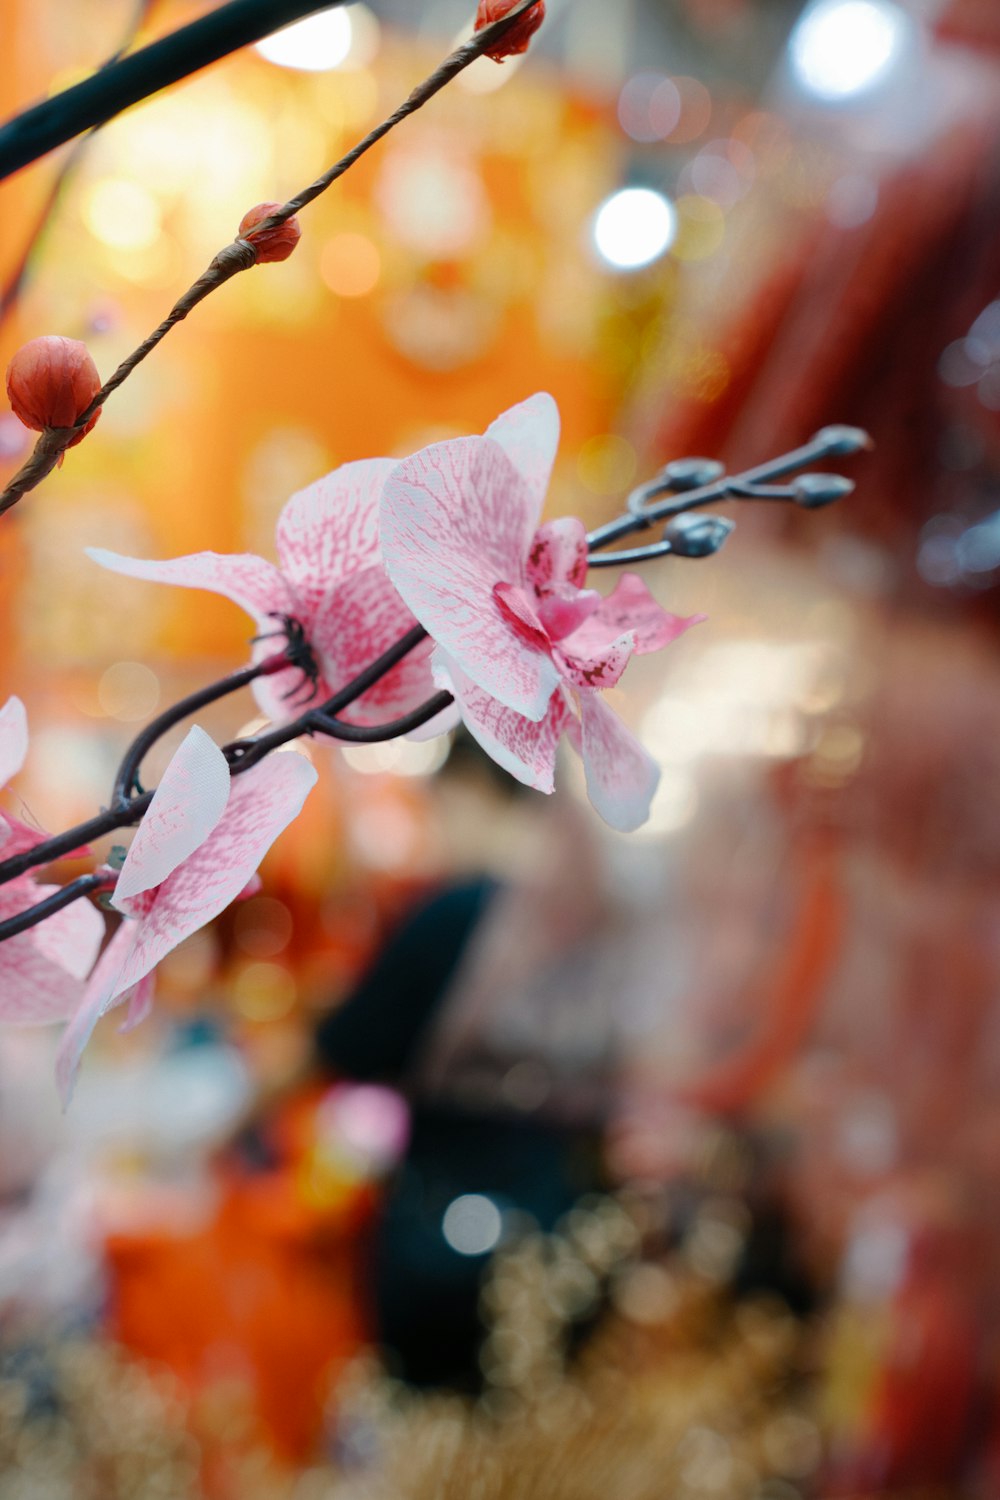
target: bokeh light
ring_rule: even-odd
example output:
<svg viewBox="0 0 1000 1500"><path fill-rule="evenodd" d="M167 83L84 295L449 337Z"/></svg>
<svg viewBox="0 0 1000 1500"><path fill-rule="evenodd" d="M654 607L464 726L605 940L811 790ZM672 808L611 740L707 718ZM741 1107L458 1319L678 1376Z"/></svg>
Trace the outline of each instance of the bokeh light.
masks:
<svg viewBox="0 0 1000 1500"><path fill-rule="evenodd" d="M824 101L839 101L861 94L883 81L899 58L910 32L910 22L902 10L890 0L820 0L809 8L796 25L789 43L789 59L795 79L806 92Z"/></svg>
<svg viewBox="0 0 1000 1500"><path fill-rule="evenodd" d="M344 7L337 7L309 17L281 29L256 44L256 51L268 61L280 66L303 71L324 71L335 68L346 60L351 49L353 34L350 12Z"/></svg>
<svg viewBox="0 0 1000 1500"><path fill-rule="evenodd" d="M671 201L664 194L645 188L627 188L616 192L604 202L596 214L593 225L593 241L599 255L609 266L624 270L637 269L652 263L670 248L677 231L677 216Z"/></svg>
<svg viewBox="0 0 1000 1500"><path fill-rule="evenodd" d="M457 1253L468 1256L487 1254L500 1243L503 1225L500 1210L490 1198L480 1194L466 1194L455 1199L447 1206L442 1221L442 1232L447 1243Z"/></svg>
<svg viewBox="0 0 1000 1500"><path fill-rule="evenodd" d="M381 271L381 257L377 246L367 236L354 232L344 232L335 236L324 245L320 257L320 273L326 285L337 295L347 298L363 297L373 290L378 282Z"/></svg>

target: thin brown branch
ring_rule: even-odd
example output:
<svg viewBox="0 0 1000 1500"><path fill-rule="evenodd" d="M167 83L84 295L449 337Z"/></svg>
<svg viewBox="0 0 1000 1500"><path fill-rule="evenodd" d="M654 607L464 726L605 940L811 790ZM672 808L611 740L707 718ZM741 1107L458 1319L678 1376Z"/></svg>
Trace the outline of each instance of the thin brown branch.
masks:
<svg viewBox="0 0 1000 1500"><path fill-rule="evenodd" d="M37 441L32 454L0 495L0 514L5 513L48 476L76 434L176 324L184 319L198 304L236 274L256 264L256 251L250 241L237 238L218 252L203 275L181 296L159 326L119 365L72 427L46 430ZM417 86L403 104L322 175L254 229L257 237L263 229L278 225L318 198L372 147L400 123L422 107L501 38L537 0L521 0L505 17L483 28L450 55L430 76Z"/></svg>

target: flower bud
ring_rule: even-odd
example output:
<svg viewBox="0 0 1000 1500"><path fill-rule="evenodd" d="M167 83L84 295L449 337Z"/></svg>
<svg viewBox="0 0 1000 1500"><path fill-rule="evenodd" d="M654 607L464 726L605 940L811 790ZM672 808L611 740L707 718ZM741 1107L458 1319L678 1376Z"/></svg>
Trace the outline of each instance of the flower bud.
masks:
<svg viewBox="0 0 1000 1500"><path fill-rule="evenodd" d="M238 237L246 240L254 247L258 264L284 261L291 255L301 236L301 229L297 217L293 215L280 224L255 234L252 228L282 208L281 204L273 202L260 204L252 208L244 215L239 224Z"/></svg>
<svg viewBox="0 0 1000 1500"><path fill-rule="evenodd" d="M29 341L14 354L6 373L6 390L12 409L22 423L34 430L71 427L101 389L101 382L97 369L86 347L82 342L58 336L42 336ZM93 428L101 413L100 407L67 446L75 446Z"/></svg>
<svg viewBox="0 0 1000 1500"><path fill-rule="evenodd" d="M537 0L536 4L522 15L497 42L487 49L485 54L501 64L507 57L525 53L528 49L531 38L544 21L546 11L545 0ZM480 0L475 23L476 31L506 16L514 7L516 0Z"/></svg>

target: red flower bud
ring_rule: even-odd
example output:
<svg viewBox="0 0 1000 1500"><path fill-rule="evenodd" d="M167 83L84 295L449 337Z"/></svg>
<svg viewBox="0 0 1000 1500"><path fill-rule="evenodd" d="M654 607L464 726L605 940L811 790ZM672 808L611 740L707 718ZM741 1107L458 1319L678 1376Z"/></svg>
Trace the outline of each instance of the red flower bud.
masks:
<svg viewBox="0 0 1000 1500"><path fill-rule="evenodd" d="M100 377L88 350L82 342L58 336L42 336L30 341L15 353L6 371L6 389L12 409L22 423L34 430L71 427L101 388ZM93 428L101 413L100 407L67 446L75 446Z"/></svg>
<svg viewBox="0 0 1000 1500"><path fill-rule="evenodd" d="M283 261L291 255L301 236L301 229L297 217L293 215L279 225L255 234L252 228L280 209L282 205L278 203L262 203L249 210L240 221L238 237L247 240L255 249L258 264Z"/></svg>
<svg viewBox="0 0 1000 1500"><path fill-rule="evenodd" d="M494 45L488 48L485 54L500 64L506 57L526 53L532 37L544 21L546 11L545 0L537 0L536 5L525 12ZM475 23L476 31L506 16L514 7L516 0L480 0Z"/></svg>

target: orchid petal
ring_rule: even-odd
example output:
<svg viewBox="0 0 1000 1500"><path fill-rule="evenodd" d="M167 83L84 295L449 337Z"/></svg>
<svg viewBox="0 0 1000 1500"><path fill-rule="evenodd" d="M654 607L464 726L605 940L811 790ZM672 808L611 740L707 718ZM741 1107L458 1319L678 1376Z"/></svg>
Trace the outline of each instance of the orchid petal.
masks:
<svg viewBox="0 0 1000 1500"><path fill-rule="evenodd" d="M74 978L82 981L89 975L99 952L105 931L105 922L101 912L86 899L80 899L52 915L32 930L36 945L43 955L58 965ZM59 887L34 885L32 904L57 891Z"/></svg>
<svg viewBox="0 0 1000 1500"><path fill-rule="evenodd" d="M590 637L591 621L587 621L581 628L553 649L554 659L564 678L574 686L586 690L611 688L619 681L633 653L633 638L630 632L606 644L602 643L591 645Z"/></svg>
<svg viewBox="0 0 1000 1500"><path fill-rule="evenodd" d="M560 436L560 418L557 404L548 393L538 393L510 409L494 421L487 430L486 437L500 444L528 486L536 505L536 513L541 511L548 490Z"/></svg>
<svg viewBox="0 0 1000 1500"><path fill-rule="evenodd" d="M276 542L280 563L310 618L336 582L378 561L378 507L384 483L396 465L395 459L374 459L345 464L291 497L283 509L277 525Z"/></svg>
<svg viewBox="0 0 1000 1500"><path fill-rule="evenodd" d="M357 571L332 593L328 607L317 615L312 638L332 693L349 683L382 654L413 629L417 622L401 599L381 564ZM428 664L432 643L426 640L415 647L345 712L345 717L358 723L392 719L414 709L434 691Z"/></svg>
<svg viewBox="0 0 1000 1500"><path fill-rule="evenodd" d="M539 721L530 720L508 708L476 686L444 652L436 652L434 659L435 679L441 687L453 693L467 729L484 751L505 770L523 783L549 795L553 790L557 748L567 721L572 715L561 692L554 694L544 717Z"/></svg>
<svg viewBox="0 0 1000 1500"><path fill-rule="evenodd" d="M660 768L618 716L604 702L598 693L584 690L578 694L581 710L580 746L584 765L588 795L597 812L610 826L622 832L634 831L648 820L650 805L660 779Z"/></svg>
<svg viewBox="0 0 1000 1500"><path fill-rule="evenodd" d="M542 719L559 677L547 654L515 638L493 599L496 582L523 584L526 555L537 517L537 501L501 447L489 439L456 439L428 448L402 463L387 480L381 507L381 540L385 565L393 583L417 619L479 687L528 718Z"/></svg>
<svg viewBox="0 0 1000 1500"><path fill-rule="evenodd" d="M538 616L550 641L560 641L576 632L602 606L602 597L597 591L580 589L572 585L556 585L539 601Z"/></svg>
<svg viewBox="0 0 1000 1500"><path fill-rule="evenodd" d="M11 696L0 710L0 790L22 769L27 754L28 742L27 716L24 704L17 696Z"/></svg>
<svg viewBox="0 0 1000 1500"><path fill-rule="evenodd" d="M75 1082L81 1056L100 1018L109 1006L115 994L116 981L126 962L137 937L138 925L127 919L121 925L103 952L76 1009L62 1035L56 1058L56 1081L64 1109L68 1106Z"/></svg>
<svg viewBox="0 0 1000 1500"><path fill-rule="evenodd" d="M646 654L664 647L683 634L692 626L703 621L706 616L679 617L664 610L656 601L641 578L636 573L626 572L621 577L612 594L603 600L595 616L595 624L605 627L610 635L619 635L627 631L633 632L635 639L634 651L638 654Z"/></svg>
<svg viewBox="0 0 1000 1500"><path fill-rule="evenodd" d="M298 599L279 570L265 560L253 554L224 555L209 551L167 560L142 560L125 557L102 548L87 548L87 555L101 566L121 574L150 581L202 589L223 595L250 614L261 629L273 623L270 616L284 614L295 616L300 607Z"/></svg>
<svg viewBox="0 0 1000 1500"><path fill-rule="evenodd" d="M116 985L116 996L130 988L154 968L174 947L214 918L239 896L275 839L299 812L318 775L307 759L294 752L276 754L232 781L229 801L223 817L201 845L158 887L152 907L138 922L136 938Z"/></svg>
<svg viewBox="0 0 1000 1500"><path fill-rule="evenodd" d="M156 985L155 974L151 973L141 979L126 997L128 1006L126 1016L119 1029L123 1033L133 1030L146 1020L152 1011Z"/></svg>
<svg viewBox="0 0 1000 1500"><path fill-rule="evenodd" d="M588 556L586 531L581 521L573 517L563 517L546 523L538 529L531 543L527 563L527 578L541 593L553 585L569 583L581 589L587 580Z"/></svg>
<svg viewBox="0 0 1000 1500"><path fill-rule="evenodd" d="M549 649L549 639L535 606L535 598L525 589L509 583L497 583L493 590L493 597L500 612L518 638L536 649L547 653Z"/></svg>
<svg viewBox="0 0 1000 1500"><path fill-rule="evenodd" d="M57 1063L57 1076L64 1102L69 1098L82 1053L98 1020L115 1002L141 982L172 949L208 923L239 896L275 838L296 817L318 776L314 768L299 754L289 752L276 754L233 781L225 814L201 846L172 873L157 890L150 908L139 920L127 920L102 957L88 985L80 1007L63 1036Z"/></svg>
<svg viewBox="0 0 1000 1500"><path fill-rule="evenodd" d="M45 954L36 940L36 928L5 940L0 947L0 1021L24 1025L42 1025L66 1019L80 1002L82 987L80 980ZM24 902L25 906L35 903L31 900Z"/></svg>
<svg viewBox="0 0 1000 1500"><path fill-rule="evenodd" d="M131 899L158 886L201 845L223 817L230 795L230 773L225 757L208 735L198 725L193 727L170 761L130 847L114 891L113 903L128 914Z"/></svg>
<svg viewBox="0 0 1000 1500"><path fill-rule="evenodd" d="M48 833L28 824L11 814L0 812L0 849L3 859L7 859L36 847L48 838Z"/></svg>

